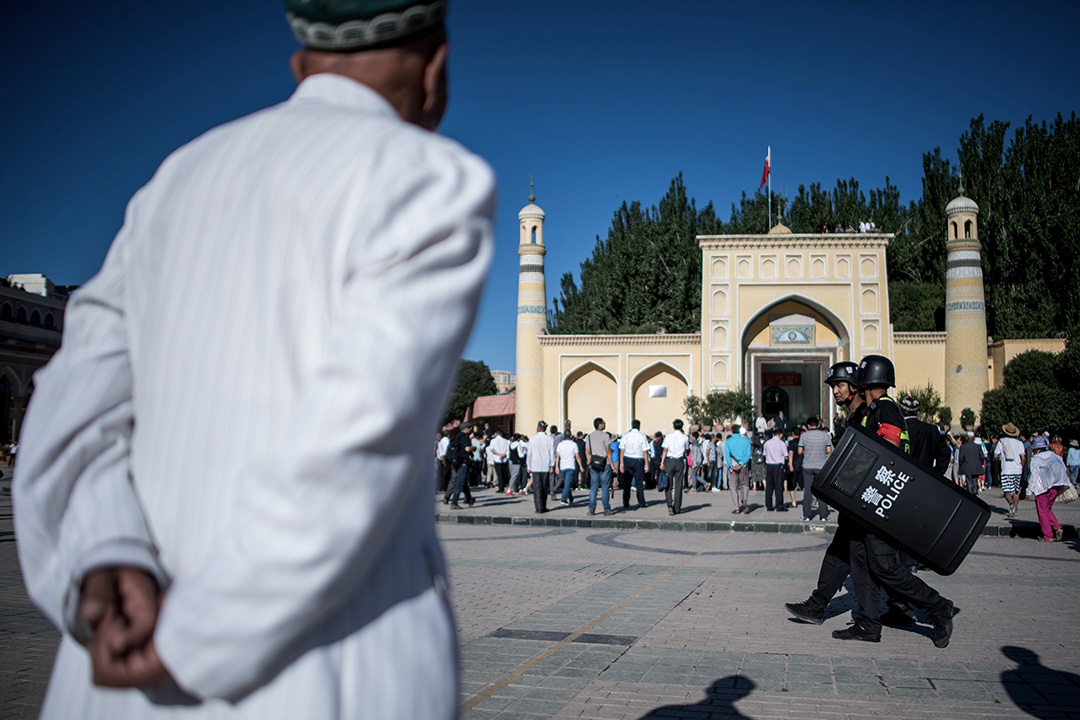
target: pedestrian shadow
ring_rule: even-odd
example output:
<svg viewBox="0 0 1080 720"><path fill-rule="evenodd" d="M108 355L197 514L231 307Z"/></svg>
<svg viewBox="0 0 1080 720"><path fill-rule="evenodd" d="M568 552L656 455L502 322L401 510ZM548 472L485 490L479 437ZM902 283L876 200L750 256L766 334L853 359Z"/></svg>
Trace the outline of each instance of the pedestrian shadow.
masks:
<svg viewBox="0 0 1080 720"><path fill-rule="evenodd" d="M700 702L692 704L669 705L656 708L641 717L640 720L676 720L680 718L698 720L711 717L738 718L748 718L734 707L735 702L750 695L757 685L750 679L742 676L729 675L713 682L706 691L707 697Z"/></svg>
<svg viewBox="0 0 1080 720"><path fill-rule="evenodd" d="M1073 673L1052 669L1041 664L1038 654L1025 648L1014 646L1005 646L1001 650L1006 657L1017 663L1017 667L1001 673L1001 681L1011 700L1023 711L1036 718L1063 718L1063 712L1072 712L1080 703L1080 676Z"/></svg>

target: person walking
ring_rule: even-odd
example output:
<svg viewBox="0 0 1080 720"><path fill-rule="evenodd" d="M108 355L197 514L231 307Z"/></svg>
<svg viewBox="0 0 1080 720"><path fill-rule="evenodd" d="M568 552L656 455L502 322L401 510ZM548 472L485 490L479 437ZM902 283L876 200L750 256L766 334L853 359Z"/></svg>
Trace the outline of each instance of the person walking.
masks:
<svg viewBox="0 0 1080 720"><path fill-rule="evenodd" d="M551 435L546 432L547 423L543 421L538 421L536 434L529 440L526 460L530 474L535 513L541 514L547 512L547 503L549 491L549 477L554 472L556 460Z"/></svg>
<svg viewBox="0 0 1080 720"><path fill-rule="evenodd" d="M620 473L623 478L622 497L622 505L624 509L629 509L632 489L636 490L637 510L647 507L644 490L645 477L649 470L649 458L650 444L648 439L640 430L640 420L633 419L631 430L623 436L621 445L622 455L620 463Z"/></svg>
<svg viewBox="0 0 1080 720"><path fill-rule="evenodd" d="M766 470L765 485L765 505L767 511L786 511L784 500L784 488L785 470L787 463L787 445L783 439L783 431L778 428L774 428L772 437L765 442L763 451Z"/></svg>
<svg viewBox="0 0 1080 720"><path fill-rule="evenodd" d="M555 448L558 462L559 472L562 478L561 505L570 506L573 501L572 489L575 472L581 467L585 467L578 450L578 446L570 432L562 434L563 439Z"/></svg>
<svg viewBox="0 0 1080 720"><path fill-rule="evenodd" d="M832 635L836 639L875 642L880 640L881 623L879 612L881 586L893 598L901 599L921 610L929 617L933 625L933 642L936 647L943 648L949 644L953 629L953 604L922 580L911 573L910 569L901 563L897 550L885 540L874 533L864 530L852 531L850 554L850 571L859 608L854 625L846 629L834 631ZM898 405L887 393L895 384L895 369L889 359L879 355L868 355L862 359L856 373L856 380L863 403L868 406L861 422L864 428L906 453L909 448L905 422Z"/></svg>
<svg viewBox="0 0 1080 720"><path fill-rule="evenodd" d="M600 492L604 515L613 515L609 500L610 484L613 465L610 436L605 432L606 424L602 418L596 417L594 421L594 431L587 436L586 441L587 451L589 455L590 481L590 489L588 515L595 515L598 491Z"/></svg>
<svg viewBox="0 0 1080 720"><path fill-rule="evenodd" d="M741 432L740 424L733 424L732 429L732 435L724 443L724 455L729 487L731 495L733 515L749 512L748 505L749 486L750 480L749 467L752 451L751 443Z"/></svg>
<svg viewBox="0 0 1080 720"><path fill-rule="evenodd" d="M1036 435L1032 441L1032 455L1028 489L1030 495L1034 496L1041 533L1040 542L1051 542L1061 540L1063 536L1063 529L1052 509L1055 501L1063 490L1071 486L1064 461L1049 447L1049 443L1043 435Z"/></svg>
<svg viewBox="0 0 1080 720"><path fill-rule="evenodd" d="M812 486L833 448L829 434L821 429L820 419L814 416L807 420L808 430L799 437L797 452L802 461L803 487L803 521L807 522L812 518L813 504ZM827 521L829 517L828 505L818 498L817 503L817 516L822 521Z"/></svg>
<svg viewBox="0 0 1080 720"><path fill-rule="evenodd" d="M978 479L984 472L984 462L980 447L974 442L975 436L974 432L968 431L965 440L959 449L959 474L963 478L965 490L976 496L979 492Z"/></svg>
<svg viewBox="0 0 1080 720"><path fill-rule="evenodd" d="M1002 427L1003 436L994 450L995 456L1001 460L1001 485L1004 496L1009 505L1008 517L1015 517L1020 499L1020 483L1025 463L1025 449L1023 443L1019 440L1020 432L1018 427L1010 422Z"/></svg>
<svg viewBox="0 0 1080 720"><path fill-rule="evenodd" d="M661 461L668 478L665 496L669 515L677 515L681 510L684 483L687 466L686 454L689 448L689 442L687 436L681 431L684 426L682 419L675 419L673 423L673 431L666 436L663 442Z"/></svg>

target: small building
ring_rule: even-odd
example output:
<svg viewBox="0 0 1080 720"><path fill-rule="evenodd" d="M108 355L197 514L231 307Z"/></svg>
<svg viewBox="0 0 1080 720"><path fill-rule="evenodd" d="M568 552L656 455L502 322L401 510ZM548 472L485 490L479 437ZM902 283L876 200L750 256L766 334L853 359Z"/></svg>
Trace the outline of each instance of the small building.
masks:
<svg viewBox="0 0 1080 720"><path fill-rule="evenodd" d="M28 399L32 391L32 377L34 372L45 364L60 347L64 313L69 289L56 286L42 274L13 274L0 279L0 444L7 444L17 439Z"/></svg>

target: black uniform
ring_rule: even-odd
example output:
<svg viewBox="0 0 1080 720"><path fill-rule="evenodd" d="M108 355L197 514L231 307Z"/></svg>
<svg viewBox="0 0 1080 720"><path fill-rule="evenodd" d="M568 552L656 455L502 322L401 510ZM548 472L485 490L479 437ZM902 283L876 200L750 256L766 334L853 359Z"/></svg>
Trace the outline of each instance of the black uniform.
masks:
<svg viewBox="0 0 1080 720"><path fill-rule="evenodd" d="M819 573L818 584L806 604L813 612L823 612L829 602L841 588L850 571L850 544L854 527L844 515L839 514L837 529L826 551ZM861 406L857 410L851 413L846 421L848 426L861 425L865 406Z"/></svg>
<svg viewBox="0 0 1080 720"><path fill-rule="evenodd" d="M910 445L910 454L924 464L933 468L940 474L945 475L951 460L951 452L943 434L935 426L913 417L905 417Z"/></svg>
<svg viewBox="0 0 1080 720"><path fill-rule="evenodd" d="M855 626L860 632L872 635L880 634L881 623L879 614L880 598L879 582L892 598L900 598L926 613L937 624L937 618L952 617L952 604L924 582L915 576L900 562L895 548L875 534L857 528L852 530L850 550L850 571L859 608ZM905 419L893 399L885 396L871 403L867 409L864 424L867 430L875 434L884 425L906 429ZM901 448L908 451L906 431L901 442Z"/></svg>

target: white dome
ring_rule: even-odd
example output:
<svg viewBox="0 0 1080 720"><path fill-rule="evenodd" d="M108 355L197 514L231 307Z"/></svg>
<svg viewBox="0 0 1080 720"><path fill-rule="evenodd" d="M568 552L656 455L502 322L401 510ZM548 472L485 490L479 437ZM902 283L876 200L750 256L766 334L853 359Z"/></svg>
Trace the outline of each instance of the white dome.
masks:
<svg viewBox="0 0 1080 720"><path fill-rule="evenodd" d="M978 214L979 210L978 205L971 199L961 194L948 203L946 207L946 212L947 216L963 212Z"/></svg>
<svg viewBox="0 0 1080 720"><path fill-rule="evenodd" d="M519 212L519 220L532 219L536 219L543 220L545 217L544 211L538 206L532 203L522 208Z"/></svg>

